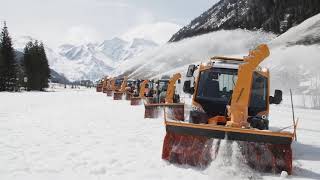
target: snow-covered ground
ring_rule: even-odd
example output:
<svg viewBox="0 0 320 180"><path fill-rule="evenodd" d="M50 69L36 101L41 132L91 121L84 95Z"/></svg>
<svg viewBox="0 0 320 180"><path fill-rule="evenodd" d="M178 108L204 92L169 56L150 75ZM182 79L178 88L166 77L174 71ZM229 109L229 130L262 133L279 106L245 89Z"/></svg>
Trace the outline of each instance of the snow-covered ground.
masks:
<svg viewBox="0 0 320 180"><path fill-rule="evenodd" d="M85 89L72 90L56 89L55 92L0 93L0 180L66 180L117 179L121 180L130 179L144 179L148 180L159 179L171 180L178 179L188 180L205 179L281 179L280 175L258 173L246 167L237 156L237 148L234 143L235 156L226 156L222 153L206 170L200 170L195 168L172 165L161 159L162 144L165 133L162 119L143 119L144 106L131 107L128 101L115 101L101 93L96 93L93 89L89 90ZM320 111L301 109L296 109L296 116L299 117L298 142L293 144L294 158L294 175L289 179L320 179ZM287 105L271 107L271 127L276 128L284 127L291 124L291 110Z"/></svg>

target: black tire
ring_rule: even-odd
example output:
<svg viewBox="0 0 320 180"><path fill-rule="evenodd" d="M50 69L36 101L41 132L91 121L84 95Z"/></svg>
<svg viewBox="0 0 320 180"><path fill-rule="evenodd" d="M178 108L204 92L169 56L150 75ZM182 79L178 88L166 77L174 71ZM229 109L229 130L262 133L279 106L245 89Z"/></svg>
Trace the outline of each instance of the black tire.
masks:
<svg viewBox="0 0 320 180"><path fill-rule="evenodd" d="M268 119L264 119L260 117L253 117L249 119L248 122L249 122L251 127L254 128L261 130L268 130L269 128L269 121Z"/></svg>

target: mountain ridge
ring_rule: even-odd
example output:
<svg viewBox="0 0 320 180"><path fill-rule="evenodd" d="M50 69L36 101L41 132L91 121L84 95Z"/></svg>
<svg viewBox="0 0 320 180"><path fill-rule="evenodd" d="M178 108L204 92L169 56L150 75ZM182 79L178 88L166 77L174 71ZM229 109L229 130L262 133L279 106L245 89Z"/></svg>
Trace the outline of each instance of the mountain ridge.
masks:
<svg viewBox="0 0 320 180"><path fill-rule="evenodd" d="M320 13L320 1L316 0L283 0L279 1L261 0L221 0L198 17L193 20L186 26L181 29L172 36L169 42L174 42L186 38L219 30L230 30L237 29L258 30L260 29L267 32L271 32L277 34L282 34L292 27L299 24L310 17L319 13Z"/></svg>
<svg viewBox="0 0 320 180"><path fill-rule="evenodd" d="M104 40L100 43L87 43L74 45L72 44L64 44L60 45L57 49L53 49L47 46L45 48L49 62L51 68L56 71L55 75L59 74L66 77L71 81L82 80L96 80L109 73L114 70L118 63L127 59L132 58L141 54L145 51L153 48L159 46L155 42L139 38L135 38L131 41L126 41L118 37L116 37L108 40ZM21 51L23 51L23 48L28 41L33 41L34 39L29 36L23 36L22 38L15 41L15 47Z"/></svg>

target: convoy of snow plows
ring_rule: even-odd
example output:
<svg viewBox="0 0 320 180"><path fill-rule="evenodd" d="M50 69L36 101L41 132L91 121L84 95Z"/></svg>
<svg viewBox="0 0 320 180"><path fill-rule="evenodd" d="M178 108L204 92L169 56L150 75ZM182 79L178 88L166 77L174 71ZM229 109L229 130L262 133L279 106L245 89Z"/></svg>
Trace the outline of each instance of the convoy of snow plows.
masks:
<svg viewBox="0 0 320 180"><path fill-rule="evenodd" d="M166 132L163 142L162 159L172 163L206 168L215 158L220 151L227 151L219 149L222 140L228 143L237 143L246 164L257 171L277 173L285 172L292 174L292 152L291 145L294 139L296 131L290 132L269 130L269 104L280 104L282 100L282 90L275 90L274 96L270 96L270 77L269 70L258 65L269 56L269 50L267 45L262 44L255 49L250 51L248 56L241 58L221 57L216 56L204 63L197 65L189 65L186 75L177 73L169 77L165 76L158 79L130 79L126 77L103 77L97 86L96 92L104 92L108 96L113 96L113 100L128 100L132 106L144 104L145 110L144 118L163 118ZM190 103L182 102L182 92L178 93L177 87L184 79L183 88L184 97L189 95ZM294 130L298 124L294 122Z"/></svg>

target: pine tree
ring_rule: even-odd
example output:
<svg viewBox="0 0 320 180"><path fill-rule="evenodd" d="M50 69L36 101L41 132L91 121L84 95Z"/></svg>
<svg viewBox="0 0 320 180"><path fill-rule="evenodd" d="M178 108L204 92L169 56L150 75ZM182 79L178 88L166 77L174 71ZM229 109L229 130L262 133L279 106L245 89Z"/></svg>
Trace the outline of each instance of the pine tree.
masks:
<svg viewBox="0 0 320 180"><path fill-rule="evenodd" d="M38 44L38 41L33 42L28 42L24 50L24 58L23 62L25 70L26 75L28 79L27 88L29 90L36 90L43 91L45 87L46 89L48 86L48 84L50 76L50 70L43 43Z"/></svg>
<svg viewBox="0 0 320 180"><path fill-rule="evenodd" d="M16 88L16 69L15 54L14 49L12 45L12 41L7 28L6 23L4 23L4 26L1 33L0 38L0 91L14 91Z"/></svg>
<svg viewBox="0 0 320 180"><path fill-rule="evenodd" d="M24 49L24 53L23 62L25 74L27 78L27 85L26 83L27 90L31 90L32 84L32 67L31 62L32 62L31 58L32 56L31 51L33 47L33 42L31 41L27 43Z"/></svg>
<svg viewBox="0 0 320 180"><path fill-rule="evenodd" d="M50 70L47 57L46 54L43 43L41 42L39 47L40 49L41 66L40 72L41 74L41 78L40 83L41 89L42 91L44 87L45 88L49 87L48 82L49 82L50 74Z"/></svg>

